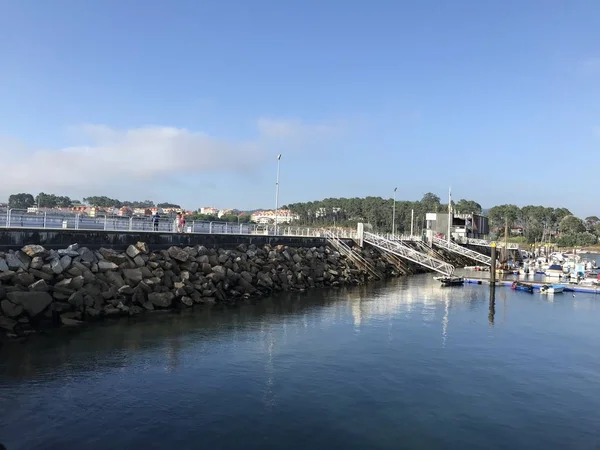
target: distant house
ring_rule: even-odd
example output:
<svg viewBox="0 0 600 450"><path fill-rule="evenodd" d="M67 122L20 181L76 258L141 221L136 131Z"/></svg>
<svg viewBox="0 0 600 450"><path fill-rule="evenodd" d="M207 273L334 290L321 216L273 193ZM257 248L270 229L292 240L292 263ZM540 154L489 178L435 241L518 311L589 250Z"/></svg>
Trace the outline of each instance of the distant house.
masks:
<svg viewBox="0 0 600 450"><path fill-rule="evenodd" d="M276 212L275 210L255 211L251 216L251 221L261 224L269 224L274 223L277 216L277 223L289 223L294 220L298 220L299 216L294 214L289 210L285 209L281 209Z"/></svg>
<svg viewBox="0 0 600 450"><path fill-rule="evenodd" d="M131 216L133 214L133 210L130 208L126 206L122 206L124 207L119 208L118 212L118 216L127 217Z"/></svg>
<svg viewBox="0 0 600 450"><path fill-rule="evenodd" d="M219 209L214 207L201 207L200 209L200 213L204 215L218 215L219 213Z"/></svg>

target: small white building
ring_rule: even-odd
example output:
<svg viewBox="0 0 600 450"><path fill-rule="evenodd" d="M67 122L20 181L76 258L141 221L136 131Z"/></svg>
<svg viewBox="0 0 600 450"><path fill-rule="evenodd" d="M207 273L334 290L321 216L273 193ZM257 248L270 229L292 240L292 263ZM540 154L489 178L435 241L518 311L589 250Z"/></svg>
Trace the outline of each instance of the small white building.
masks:
<svg viewBox="0 0 600 450"><path fill-rule="evenodd" d="M299 220L299 216L294 214L289 210L285 209L282 209L277 211L273 210L255 211L251 216L251 221L261 224L274 224L277 216L277 223L289 223L295 220Z"/></svg>

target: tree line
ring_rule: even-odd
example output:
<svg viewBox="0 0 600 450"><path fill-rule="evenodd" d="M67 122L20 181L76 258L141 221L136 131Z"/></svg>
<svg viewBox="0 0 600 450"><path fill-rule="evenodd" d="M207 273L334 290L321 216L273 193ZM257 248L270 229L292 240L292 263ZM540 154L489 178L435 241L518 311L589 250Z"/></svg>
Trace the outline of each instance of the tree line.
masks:
<svg viewBox="0 0 600 450"><path fill-rule="evenodd" d="M600 219L594 215L583 219L576 217L566 208L528 205L521 208L515 205L509 204L494 206L485 213L479 203L473 200L461 199L456 202L452 201L452 209L454 213L470 213L487 215L490 222L490 228L494 237L503 237L506 225L511 229L518 227L523 233L523 238L526 243L543 242L554 242L561 246L587 246L596 244L600 236ZM329 198L318 201L289 204L283 207L298 216L297 224L309 226L355 226L359 222L369 223L378 231L392 231L393 209L393 198L371 197L364 198ZM411 211L414 211L413 231L416 233L425 228L425 215L429 212L448 212L448 204L441 202L440 197L432 193L426 193L420 201L395 201L395 233L409 233L411 228Z"/></svg>
<svg viewBox="0 0 600 450"><path fill-rule="evenodd" d="M503 228L510 227L518 227L522 229L524 237L527 243L544 242L556 242L560 247L581 246L590 246L596 244L600 236L600 219L596 216L590 216L583 219L576 217L566 208L557 208L529 205L520 208L514 204L497 205L490 209L488 213L491 227L495 228L500 236L504 234Z"/></svg>
<svg viewBox="0 0 600 450"><path fill-rule="evenodd" d="M381 197L367 197L363 198L329 198L318 201L289 204L283 207L298 216L297 224L311 226L355 226L359 222L370 223L375 230L386 231L391 231L394 212L393 199L385 199ZM395 223L396 233L409 233L411 226L411 211L414 211L414 231L424 228L425 218L426 213L448 211L448 203L442 203L440 197L432 193L426 193L420 201L408 201L396 200L395 205ZM457 202L453 202L453 208L454 212L482 214L482 206L474 200L461 199Z"/></svg>
<svg viewBox="0 0 600 450"><path fill-rule="evenodd" d="M61 196L40 192L37 196L27 193L21 193L11 194L8 199L8 207L16 209L26 209L35 206L42 208L71 207L81 205L81 201L73 199L67 196ZM152 200L134 201L123 201L103 196L91 196L83 199L83 203L92 206L107 208L119 208L123 207L138 208L180 208L180 205L172 203L166 202L155 204Z"/></svg>

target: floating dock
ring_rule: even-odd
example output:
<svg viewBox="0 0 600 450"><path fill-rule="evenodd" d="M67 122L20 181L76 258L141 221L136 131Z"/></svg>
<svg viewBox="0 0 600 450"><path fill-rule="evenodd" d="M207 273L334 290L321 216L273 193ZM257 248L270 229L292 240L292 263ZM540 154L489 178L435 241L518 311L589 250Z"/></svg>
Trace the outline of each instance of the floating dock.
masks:
<svg viewBox="0 0 600 450"><path fill-rule="evenodd" d="M531 285L534 289L539 290L542 286L546 285L561 284L565 286L564 291L567 292L575 292L596 294L600 294L600 286L594 287L586 287L561 283L532 282L527 282L519 281L520 283L525 284ZM464 278L464 283L475 284L491 284L489 278ZM501 286L505 286L510 287L515 280L496 280L496 285Z"/></svg>

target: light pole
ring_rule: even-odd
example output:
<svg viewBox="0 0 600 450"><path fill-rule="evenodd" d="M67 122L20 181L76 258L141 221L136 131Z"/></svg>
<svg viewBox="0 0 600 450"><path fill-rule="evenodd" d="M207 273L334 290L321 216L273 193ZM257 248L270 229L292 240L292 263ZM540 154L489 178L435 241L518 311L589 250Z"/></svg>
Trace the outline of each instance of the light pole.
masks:
<svg viewBox="0 0 600 450"><path fill-rule="evenodd" d="M275 235L277 235L278 227L278 210L279 188L279 184L280 164L281 154L278 154L277 159L277 165L276 186L275 201L276 205L275 212Z"/></svg>
<svg viewBox="0 0 600 450"><path fill-rule="evenodd" d="M396 195L397 187L395 187L393 193L394 191L393 198L393 207L392 226L392 236L396 235L395 234L395 218L396 200Z"/></svg>

